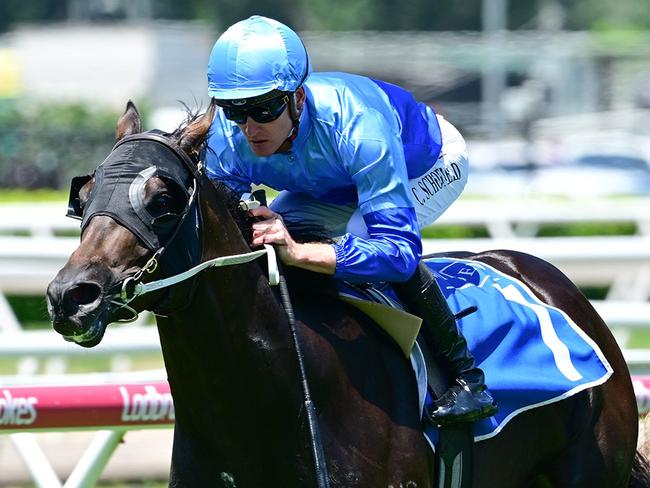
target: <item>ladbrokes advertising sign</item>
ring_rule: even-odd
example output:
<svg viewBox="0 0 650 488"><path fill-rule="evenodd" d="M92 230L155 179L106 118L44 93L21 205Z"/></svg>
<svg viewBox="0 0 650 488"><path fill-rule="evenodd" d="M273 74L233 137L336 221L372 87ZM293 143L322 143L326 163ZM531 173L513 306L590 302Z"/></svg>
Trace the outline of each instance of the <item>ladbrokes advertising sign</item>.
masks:
<svg viewBox="0 0 650 488"><path fill-rule="evenodd" d="M0 426L25 426L33 424L37 416L37 412L36 408L37 400L35 396L13 396L10 390L2 389L0 392Z"/></svg>
<svg viewBox="0 0 650 488"><path fill-rule="evenodd" d="M169 386L165 381L133 384L57 386L19 387L0 387L0 431L41 430L55 430L68 428L101 427L128 425L134 427L174 424L174 408Z"/></svg>

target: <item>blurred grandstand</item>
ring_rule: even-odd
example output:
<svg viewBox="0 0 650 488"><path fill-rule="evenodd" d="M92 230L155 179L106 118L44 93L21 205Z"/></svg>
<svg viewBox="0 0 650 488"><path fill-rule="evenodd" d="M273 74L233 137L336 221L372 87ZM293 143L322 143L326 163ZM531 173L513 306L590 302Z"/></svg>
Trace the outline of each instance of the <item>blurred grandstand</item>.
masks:
<svg viewBox="0 0 650 488"><path fill-rule="evenodd" d="M478 32L302 32L316 71L350 71L401 84L456 124L469 139L510 140L550 147L570 144L568 137L587 130L609 131L615 127L621 138L635 137L640 150L646 150L650 101L650 34L637 34L623 44L591 32L529 31L502 31L497 38ZM18 110L24 112L23 101L34 110L35 99L46 103L87 103L98 109L120 110L130 97L146 108L152 125L170 129L183 119L181 101L194 108L207 105L205 67L211 46L219 33L213 26L198 22L117 22L106 24L77 23L19 26L0 38L0 171L4 185L21 183L21 175L11 176L6 167L17 164L14 156L31 154L27 146L46 140L49 147L71 138L94 147L107 135L76 137L63 133L52 136L18 126L6 115L8 106L19 99ZM33 151L32 172L41 173L40 179L33 175L22 176L25 186L62 186L69 174L56 178L65 156L47 154L46 148ZM497 146L483 147L480 156L502 159L498 163L535 164L537 155L525 143L523 150L504 154ZM494 77L494 69L501 83L495 100L482 99L482 88L486 77ZM80 148L76 151L95 158L95 151ZM478 156L474 163L481 167L485 161ZM88 161L88 169L99 161Z"/></svg>

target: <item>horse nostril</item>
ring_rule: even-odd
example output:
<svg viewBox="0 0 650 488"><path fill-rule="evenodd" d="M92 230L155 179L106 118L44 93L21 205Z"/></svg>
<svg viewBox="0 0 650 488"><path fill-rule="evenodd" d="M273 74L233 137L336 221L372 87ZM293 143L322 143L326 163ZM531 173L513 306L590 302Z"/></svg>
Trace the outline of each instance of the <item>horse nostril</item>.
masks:
<svg viewBox="0 0 650 488"><path fill-rule="evenodd" d="M100 286L95 283L87 282L85 283L79 283L70 287L64 292L63 301L63 308L67 315L74 315L80 306L89 304L95 302L100 297L102 290Z"/></svg>

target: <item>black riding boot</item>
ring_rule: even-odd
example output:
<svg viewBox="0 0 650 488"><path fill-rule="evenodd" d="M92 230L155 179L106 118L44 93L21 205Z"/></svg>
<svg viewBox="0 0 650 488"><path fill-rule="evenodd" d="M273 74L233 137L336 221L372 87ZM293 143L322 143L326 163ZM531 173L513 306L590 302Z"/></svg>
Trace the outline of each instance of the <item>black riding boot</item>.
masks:
<svg viewBox="0 0 650 488"><path fill-rule="evenodd" d="M428 267L421 261L412 277L404 283L391 283L398 296L409 312L422 318L423 322L420 332L429 348L444 369L448 377L450 388L435 403L433 408L429 413L430 421L438 425L445 425L458 422L471 422L492 416L496 413L497 407L484 382L484 375L481 369L477 368L473 357L467 346L466 341L457 327L456 321L446 302L438 285Z"/></svg>

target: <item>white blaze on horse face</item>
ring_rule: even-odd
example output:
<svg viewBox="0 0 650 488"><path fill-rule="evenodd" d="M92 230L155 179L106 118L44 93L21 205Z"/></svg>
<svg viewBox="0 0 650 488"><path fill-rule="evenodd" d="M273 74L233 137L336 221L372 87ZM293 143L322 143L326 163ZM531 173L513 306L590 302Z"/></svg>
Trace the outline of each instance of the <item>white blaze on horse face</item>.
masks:
<svg viewBox="0 0 650 488"><path fill-rule="evenodd" d="M577 381L583 378L582 374L573 365L568 347L559 338L553 326L551 318L547 308L539 304L529 302L514 285L508 285L503 288L496 284L492 285L508 300L529 308L534 312L537 317L539 322L542 339L551 351L553 355L555 363L561 373L568 379L572 381Z"/></svg>

